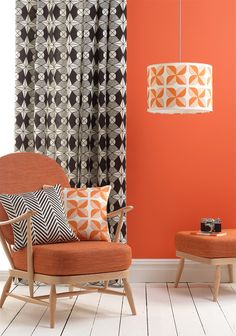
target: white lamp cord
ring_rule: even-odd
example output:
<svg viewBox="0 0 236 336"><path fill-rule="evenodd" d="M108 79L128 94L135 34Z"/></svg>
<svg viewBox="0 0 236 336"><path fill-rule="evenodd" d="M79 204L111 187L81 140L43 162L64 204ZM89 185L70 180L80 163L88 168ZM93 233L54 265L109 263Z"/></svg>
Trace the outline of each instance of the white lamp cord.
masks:
<svg viewBox="0 0 236 336"><path fill-rule="evenodd" d="M179 62L181 62L182 54L181 55L182 51L181 49L182 47L182 0L179 0L179 43L178 47L179 55Z"/></svg>

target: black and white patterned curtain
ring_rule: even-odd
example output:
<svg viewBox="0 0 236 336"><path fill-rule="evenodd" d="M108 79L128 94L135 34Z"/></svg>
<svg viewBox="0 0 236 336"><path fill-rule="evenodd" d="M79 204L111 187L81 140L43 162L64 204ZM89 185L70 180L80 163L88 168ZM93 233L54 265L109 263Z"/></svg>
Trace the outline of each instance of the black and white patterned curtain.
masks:
<svg viewBox="0 0 236 336"><path fill-rule="evenodd" d="M65 170L72 186L86 186L111 184L112 188L109 207L110 212L125 205L126 177L125 169L126 161L126 0L16 0L16 108L15 147L16 151L26 151L39 152L55 159ZM111 222L111 233L114 233L116 222ZM126 231L124 225L123 232L123 239L125 239Z"/></svg>

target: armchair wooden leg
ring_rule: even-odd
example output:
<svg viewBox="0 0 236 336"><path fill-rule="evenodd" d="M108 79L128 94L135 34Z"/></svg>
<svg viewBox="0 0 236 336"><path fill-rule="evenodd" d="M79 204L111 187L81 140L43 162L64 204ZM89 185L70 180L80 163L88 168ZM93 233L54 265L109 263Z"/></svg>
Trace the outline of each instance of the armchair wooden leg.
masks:
<svg viewBox="0 0 236 336"><path fill-rule="evenodd" d="M234 281L233 268L233 264L229 264L228 266L229 280L230 283L233 283Z"/></svg>
<svg viewBox="0 0 236 336"><path fill-rule="evenodd" d="M109 285L109 281L104 281L104 288L107 289Z"/></svg>
<svg viewBox="0 0 236 336"><path fill-rule="evenodd" d="M184 266L185 259L183 258L181 258L179 262L179 265L178 266L176 275L175 288L177 288L182 274Z"/></svg>
<svg viewBox="0 0 236 336"><path fill-rule="evenodd" d="M136 312L135 304L134 303L132 291L129 283L127 279L128 278L123 278L122 281L123 279L125 293L127 297L133 316L134 315L138 314Z"/></svg>
<svg viewBox="0 0 236 336"><path fill-rule="evenodd" d="M32 279L30 280L28 280L29 293L31 298L33 298L34 294L34 283Z"/></svg>
<svg viewBox="0 0 236 336"><path fill-rule="evenodd" d="M8 277L8 278L4 286L1 297L0 302L0 307L1 309L6 299L8 291L9 292L12 282L13 277L12 279L12 277Z"/></svg>
<svg viewBox="0 0 236 336"><path fill-rule="evenodd" d="M57 300L56 293L56 287L53 283L53 285L51 285L50 296L49 301L50 317L50 327L53 328L54 328L55 324L55 320L56 306L56 298Z"/></svg>
<svg viewBox="0 0 236 336"><path fill-rule="evenodd" d="M219 265L217 265L215 271L215 282L214 286L213 301L217 301L219 290L220 283L221 279L221 266Z"/></svg>

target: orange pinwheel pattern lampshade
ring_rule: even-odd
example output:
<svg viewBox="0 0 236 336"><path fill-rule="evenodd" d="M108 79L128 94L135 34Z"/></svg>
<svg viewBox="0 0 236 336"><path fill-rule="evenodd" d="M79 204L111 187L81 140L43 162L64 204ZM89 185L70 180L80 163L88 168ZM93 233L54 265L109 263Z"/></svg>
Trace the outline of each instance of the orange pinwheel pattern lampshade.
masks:
<svg viewBox="0 0 236 336"><path fill-rule="evenodd" d="M213 107L212 102L212 66L207 64L195 63L184 63L169 63L149 65L147 68L148 82L148 88L147 92L148 98L148 112L155 113L172 114L176 113L189 114L211 112Z"/></svg>

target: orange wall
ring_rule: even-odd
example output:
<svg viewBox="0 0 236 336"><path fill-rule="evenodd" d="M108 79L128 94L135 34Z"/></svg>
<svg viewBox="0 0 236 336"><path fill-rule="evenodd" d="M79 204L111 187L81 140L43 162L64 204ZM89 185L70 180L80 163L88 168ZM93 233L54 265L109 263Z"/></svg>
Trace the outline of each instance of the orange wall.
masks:
<svg viewBox="0 0 236 336"><path fill-rule="evenodd" d="M176 231L198 229L200 218L204 216L221 217L225 228L232 227L236 228L236 0L182 0L183 29L182 36L182 61L209 63L213 65L214 87L214 112L202 115L155 115L147 113L146 96L146 65L156 63L178 61L178 0L128 0L128 59L127 146L127 171L128 203L135 205L135 211L128 216L128 242L133 247L133 258L174 258L174 236Z"/></svg>

